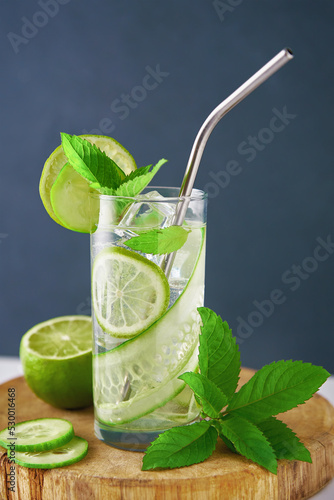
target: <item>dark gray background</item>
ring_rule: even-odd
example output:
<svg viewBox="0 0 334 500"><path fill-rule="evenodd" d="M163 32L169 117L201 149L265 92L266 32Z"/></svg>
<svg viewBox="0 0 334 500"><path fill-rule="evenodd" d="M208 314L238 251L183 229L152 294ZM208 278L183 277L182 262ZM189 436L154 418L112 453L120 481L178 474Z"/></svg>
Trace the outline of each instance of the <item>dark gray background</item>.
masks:
<svg viewBox="0 0 334 500"><path fill-rule="evenodd" d="M90 313L89 236L65 230L50 219L39 198L38 184L44 161L60 142L59 131L78 134L96 129L113 136L132 152L140 167L164 157L170 160L155 180L161 185L180 185L192 143L202 122L215 106L283 47L291 46L296 58L221 121L208 141L195 187L209 189L206 304L227 320L242 343L240 345L244 365L258 367L275 359L301 359L323 365L333 373L333 248L311 261L319 239L333 238L333 41L334 6L332 2L279 0L227 0L219 14L213 1L126 1L79 0L49 2L49 13L38 15L43 10L37 1L1 2L1 220L0 220L1 304L0 355L17 355L22 334L36 323L59 315ZM110 110L114 100L138 91L149 66L166 74L155 88L123 120L121 113ZM275 109L292 115L281 131L268 132ZM267 317L251 313L257 310L254 302L277 298L280 289L282 303L273 307L267 303ZM240 166L228 185L215 184L214 176L226 179L227 162L234 159ZM250 136L261 137L256 155L244 152ZM30 27L29 38L19 39L26 20L40 25L36 30ZM292 265L303 265L310 270L297 280ZM240 333L240 318L248 324Z"/></svg>

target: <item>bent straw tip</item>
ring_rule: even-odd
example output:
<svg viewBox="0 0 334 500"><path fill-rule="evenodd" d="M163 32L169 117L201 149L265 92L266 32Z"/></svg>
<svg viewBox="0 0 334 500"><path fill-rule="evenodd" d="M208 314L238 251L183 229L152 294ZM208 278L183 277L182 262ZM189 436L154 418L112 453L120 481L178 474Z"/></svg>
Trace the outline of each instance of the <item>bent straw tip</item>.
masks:
<svg viewBox="0 0 334 500"><path fill-rule="evenodd" d="M286 55L289 59L291 59L295 56L294 55L292 51L289 47L285 47L287 48L283 49Z"/></svg>

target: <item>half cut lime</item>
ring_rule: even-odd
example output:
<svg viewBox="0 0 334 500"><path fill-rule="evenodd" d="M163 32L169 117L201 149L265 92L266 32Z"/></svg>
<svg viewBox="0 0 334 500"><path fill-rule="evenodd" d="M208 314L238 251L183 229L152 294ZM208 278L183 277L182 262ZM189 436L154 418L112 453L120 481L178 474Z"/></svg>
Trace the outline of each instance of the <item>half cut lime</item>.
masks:
<svg viewBox="0 0 334 500"><path fill-rule="evenodd" d="M46 402L54 406L62 408L78 408L92 405L92 327L91 318L87 316L65 316L52 319L34 326L21 338L20 356L26 381L35 394Z"/></svg>

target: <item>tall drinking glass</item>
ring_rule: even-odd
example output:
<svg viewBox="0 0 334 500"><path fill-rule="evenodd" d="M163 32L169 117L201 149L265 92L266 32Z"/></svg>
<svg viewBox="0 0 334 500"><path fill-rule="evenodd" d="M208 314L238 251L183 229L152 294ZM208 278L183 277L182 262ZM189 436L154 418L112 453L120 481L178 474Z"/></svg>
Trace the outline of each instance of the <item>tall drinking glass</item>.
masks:
<svg viewBox="0 0 334 500"><path fill-rule="evenodd" d="M176 208L181 201L178 197L179 188L149 187L136 197L132 198L91 194L91 201L93 217L91 239L92 289L92 310L94 334L93 361L93 381L96 436L110 445L127 450L144 450L162 432L174 426L188 424L199 419L199 409L191 390L177 377L187 371L196 371L198 364L198 350L200 327L200 319L197 308L203 305L204 293L207 194L194 188L190 197L181 199L188 204L183 226L187 241L173 254L171 270L164 272L167 256L132 249L130 239L145 234L154 241L154 229L162 229L173 225Z"/></svg>

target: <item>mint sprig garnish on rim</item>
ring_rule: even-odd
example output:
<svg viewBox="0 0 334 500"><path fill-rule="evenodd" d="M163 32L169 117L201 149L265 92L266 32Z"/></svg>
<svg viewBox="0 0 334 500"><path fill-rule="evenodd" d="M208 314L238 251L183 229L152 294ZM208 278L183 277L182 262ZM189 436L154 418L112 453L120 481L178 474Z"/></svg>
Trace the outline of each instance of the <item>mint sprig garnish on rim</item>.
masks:
<svg viewBox="0 0 334 500"><path fill-rule="evenodd" d="M133 197L139 194L151 181L160 168L168 160L162 159L154 166L151 165L139 168L127 175L120 169L116 163L95 145L86 140L78 136L61 133L63 150L71 166L83 177L89 182L91 187L96 190L105 195Z"/></svg>
<svg viewBox="0 0 334 500"><path fill-rule="evenodd" d="M172 468L192 465L203 461L213 453L219 436L232 451L240 454L276 474L278 459L298 460L312 462L309 451L288 426L274 416L291 409L309 400L330 375L324 368L300 361L278 361L265 366L254 374L252 378L235 393L241 369L239 350L231 331L226 323L209 308L197 308L202 318L199 352L199 373L190 372L182 374L179 378L188 384L202 408L202 416L206 420L183 427L174 427L159 435L147 450L143 460L143 470L158 468Z"/></svg>
<svg viewBox="0 0 334 500"><path fill-rule="evenodd" d="M190 231L180 226L175 226L175 225L160 229L154 229L143 232L138 236L132 238L126 241L125 245L132 249L148 254L162 255L177 251L184 245L188 237Z"/></svg>

